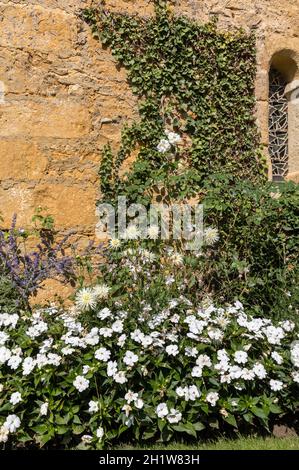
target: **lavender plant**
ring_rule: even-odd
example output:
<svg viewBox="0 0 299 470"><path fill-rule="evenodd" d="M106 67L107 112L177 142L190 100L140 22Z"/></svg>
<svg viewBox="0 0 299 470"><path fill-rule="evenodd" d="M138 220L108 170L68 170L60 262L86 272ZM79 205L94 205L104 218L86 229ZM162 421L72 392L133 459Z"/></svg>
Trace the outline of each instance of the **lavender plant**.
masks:
<svg viewBox="0 0 299 470"><path fill-rule="evenodd" d="M41 284L47 279L59 278L68 282L74 283L76 277L75 272L75 262L73 256L65 254L64 250L70 238L70 233L65 236L58 242L55 239L55 232L53 227L48 229L42 228L34 231L34 235L39 237L36 247L33 251L28 251L27 246L29 235L24 229L17 228L17 216L15 215L12 220L11 226L8 231L0 230L0 273L7 278L17 293L17 303L30 309L29 298L36 293Z"/></svg>

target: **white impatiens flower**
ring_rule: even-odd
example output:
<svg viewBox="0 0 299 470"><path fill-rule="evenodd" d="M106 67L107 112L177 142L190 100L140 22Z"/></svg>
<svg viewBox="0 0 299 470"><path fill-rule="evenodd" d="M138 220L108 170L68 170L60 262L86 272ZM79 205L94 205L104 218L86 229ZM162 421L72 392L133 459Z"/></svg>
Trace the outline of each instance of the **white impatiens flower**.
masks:
<svg viewBox="0 0 299 470"><path fill-rule="evenodd" d="M198 388L197 386L193 385L191 386L189 386L185 392L185 398L187 402L187 400L194 401L200 397L201 393Z"/></svg>
<svg viewBox="0 0 299 470"><path fill-rule="evenodd" d="M165 139L161 139L158 145L157 144L157 149L160 153L164 153L168 151L171 147L169 140Z"/></svg>
<svg viewBox="0 0 299 470"><path fill-rule="evenodd" d="M215 406L217 402L219 399L219 394L216 392L209 392L206 397L206 401L212 405L210 406Z"/></svg>
<svg viewBox="0 0 299 470"><path fill-rule="evenodd" d="M14 433L20 427L21 423L20 418L14 414L8 416L7 417L3 425L8 431L10 433Z"/></svg>
<svg viewBox="0 0 299 470"><path fill-rule="evenodd" d="M109 308L106 307L102 309L97 313L97 317L102 320L103 320L110 317L112 314Z"/></svg>
<svg viewBox="0 0 299 470"><path fill-rule="evenodd" d="M105 284L98 284L100 285L96 285L93 289L93 292L95 296L96 299L101 299L99 300L107 299L109 295L111 288Z"/></svg>
<svg viewBox="0 0 299 470"><path fill-rule="evenodd" d="M5 426L1 426L0 429L0 444L1 442L3 443L7 442L9 435L9 431Z"/></svg>
<svg viewBox="0 0 299 470"><path fill-rule="evenodd" d="M127 379L124 371L121 371L117 372L117 373L113 375L113 379L118 383L123 384L128 381L127 380Z"/></svg>
<svg viewBox="0 0 299 470"><path fill-rule="evenodd" d="M238 351L236 351L234 355L234 358L236 362L242 364L246 364L248 360L248 356L247 352L240 350Z"/></svg>
<svg viewBox="0 0 299 470"><path fill-rule="evenodd" d="M179 142L181 141L181 139L180 135L174 132L170 131L166 129L165 132L165 133L170 144L174 145Z"/></svg>
<svg viewBox="0 0 299 470"><path fill-rule="evenodd" d="M10 350L4 346L1 346L0 349L0 364L3 363L4 363L10 359L11 355L12 355Z"/></svg>
<svg viewBox="0 0 299 470"><path fill-rule="evenodd" d="M154 225L150 225L152 226L148 227L147 232L148 238L154 240L158 239L159 235L159 227Z"/></svg>
<svg viewBox="0 0 299 470"><path fill-rule="evenodd" d="M119 336L117 343L117 344L119 347L123 347L127 338L127 335L125 334L121 334L123 335Z"/></svg>
<svg viewBox="0 0 299 470"><path fill-rule="evenodd" d="M110 377L114 376L117 372L118 368L117 367L117 362L115 361L109 361L107 364L107 376Z"/></svg>
<svg viewBox="0 0 299 470"><path fill-rule="evenodd" d="M101 427L99 427L96 432L96 435L100 442L103 439L104 435L104 429Z"/></svg>
<svg viewBox="0 0 299 470"><path fill-rule="evenodd" d="M241 377L243 380L247 380L249 381L254 380L255 376L255 372L254 371L247 368L243 368L245 369L242 369Z"/></svg>
<svg viewBox="0 0 299 470"><path fill-rule="evenodd" d="M281 365L283 362L283 358L280 354L275 351L274 350L271 354L272 359L279 365Z"/></svg>
<svg viewBox="0 0 299 470"><path fill-rule="evenodd" d="M99 406L98 402L92 400L90 401L89 402L89 407L88 412L92 414L93 413L94 413L98 412L99 408Z"/></svg>
<svg viewBox="0 0 299 470"><path fill-rule="evenodd" d="M10 398L10 403L13 405L15 405L22 401L21 393L19 392L16 392L12 393L12 394Z"/></svg>
<svg viewBox="0 0 299 470"><path fill-rule="evenodd" d="M75 301L76 303L77 308L83 311L96 309L95 308L97 304L96 297L94 290L95 289L87 288L82 288L76 295Z"/></svg>
<svg viewBox="0 0 299 470"><path fill-rule="evenodd" d="M207 245L210 246L214 245L218 240L219 242L219 233L217 228L211 227L209 227L204 230L204 240Z"/></svg>
<svg viewBox="0 0 299 470"><path fill-rule="evenodd" d="M294 341L291 346L291 360L295 367L299 368L299 341Z"/></svg>
<svg viewBox="0 0 299 470"><path fill-rule="evenodd" d="M193 368L191 372L191 376L194 377L202 377L202 367L198 366L197 366L193 367Z"/></svg>
<svg viewBox="0 0 299 470"><path fill-rule="evenodd" d="M119 239L113 238L111 240L110 238L109 244L110 248L114 249L118 249L121 245L121 241Z"/></svg>
<svg viewBox="0 0 299 470"><path fill-rule="evenodd" d="M280 345L282 339L284 338L285 334L284 330L280 327L275 327L271 325L264 328L263 331L268 340L269 344L278 345Z"/></svg>
<svg viewBox="0 0 299 470"><path fill-rule="evenodd" d="M294 382L299 384L299 371L296 371L292 372L292 377Z"/></svg>
<svg viewBox="0 0 299 470"><path fill-rule="evenodd" d="M275 391L279 391L282 390L282 389L284 385L282 381L276 380L271 379L269 383L270 385L271 390Z"/></svg>
<svg viewBox="0 0 299 470"><path fill-rule="evenodd" d="M199 367L203 368L204 366L207 367L211 367L212 365L211 359L206 354L202 354L201 356L200 354L196 360L196 363Z"/></svg>
<svg viewBox="0 0 299 470"><path fill-rule="evenodd" d="M29 327L26 333L29 337L33 339L36 338L42 334L46 331L47 331L48 327L47 323L46 323L42 321L38 321L40 322L36 322L33 326Z"/></svg>
<svg viewBox="0 0 299 470"><path fill-rule="evenodd" d="M141 398L137 398L134 402L135 407L138 409L142 409L144 405L144 403L142 399Z"/></svg>
<svg viewBox="0 0 299 470"><path fill-rule="evenodd" d="M156 408L156 413L159 418L163 418L168 415L169 411L166 403L160 403Z"/></svg>
<svg viewBox="0 0 299 470"><path fill-rule="evenodd" d="M113 333L113 330L112 329L107 327L104 327L99 329L99 335L105 337L103 338L111 337Z"/></svg>
<svg viewBox="0 0 299 470"><path fill-rule="evenodd" d="M129 403L136 401L138 398L138 393L134 393L134 392L130 390L126 393L125 397L124 397L127 402L127 403L131 404Z"/></svg>
<svg viewBox="0 0 299 470"><path fill-rule="evenodd" d="M182 414L180 412L173 408L171 408L169 414L167 415L167 419L169 423L173 424L178 423L180 422L182 418Z"/></svg>
<svg viewBox="0 0 299 470"><path fill-rule="evenodd" d="M30 374L34 368L36 364L36 361L31 357L26 357L23 362L22 364L23 374L25 376Z"/></svg>
<svg viewBox="0 0 299 470"><path fill-rule="evenodd" d="M123 359L123 361L127 366L132 367L137 361L138 363L138 356L134 353L131 351L126 351L125 355Z"/></svg>
<svg viewBox="0 0 299 470"><path fill-rule="evenodd" d="M111 326L112 330L117 333L122 333L123 329L123 321L119 320L116 320Z"/></svg>
<svg viewBox="0 0 299 470"><path fill-rule="evenodd" d="M81 439L82 443L85 444L90 444L92 440L93 439L91 435L83 435Z"/></svg>
<svg viewBox="0 0 299 470"><path fill-rule="evenodd" d="M4 345L7 340L8 342L9 336L7 333L0 331L0 345Z"/></svg>
<svg viewBox="0 0 299 470"><path fill-rule="evenodd" d="M90 366L88 365L84 365L83 368L82 373L83 371L83 375L86 375L90 370Z"/></svg>
<svg viewBox="0 0 299 470"><path fill-rule="evenodd" d="M42 405L40 407L40 415L42 416L46 416L48 412L48 410L49 404L47 400L46 402L42 403Z"/></svg>
<svg viewBox="0 0 299 470"><path fill-rule="evenodd" d="M169 355L176 356L179 352L178 346L173 344L172 345L168 345L165 349L166 353Z"/></svg>
<svg viewBox="0 0 299 470"><path fill-rule="evenodd" d="M265 368L262 364L258 363L256 363L252 369L255 375L260 379L264 379L266 377L267 373Z"/></svg>
<svg viewBox="0 0 299 470"><path fill-rule="evenodd" d="M89 380L82 376L80 376L78 375L73 382L74 387L80 392L82 392L88 388L89 386Z"/></svg>
<svg viewBox="0 0 299 470"><path fill-rule="evenodd" d="M16 370L18 368L22 361L22 358L18 355L12 355L7 362L7 364L12 370Z"/></svg>
<svg viewBox="0 0 299 470"><path fill-rule="evenodd" d="M111 353L109 350L104 347L101 347L95 351L95 358L104 362L106 362L110 359Z"/></svg>

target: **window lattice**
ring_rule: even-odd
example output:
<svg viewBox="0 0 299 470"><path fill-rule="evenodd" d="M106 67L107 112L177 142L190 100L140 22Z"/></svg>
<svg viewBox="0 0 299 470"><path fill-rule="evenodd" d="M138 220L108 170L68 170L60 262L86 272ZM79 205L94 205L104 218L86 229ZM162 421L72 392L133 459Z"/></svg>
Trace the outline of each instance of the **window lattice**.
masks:
<svg viewBox="0 0 299 470"><path fill-rule="evenodd" d="M287 99L284 95L284 91L287 83L279 72L272 68L271 67L269 78L269 153L272 164L272 176L278 178L282 178L287 175L288 165L288 103Z"/></svg>

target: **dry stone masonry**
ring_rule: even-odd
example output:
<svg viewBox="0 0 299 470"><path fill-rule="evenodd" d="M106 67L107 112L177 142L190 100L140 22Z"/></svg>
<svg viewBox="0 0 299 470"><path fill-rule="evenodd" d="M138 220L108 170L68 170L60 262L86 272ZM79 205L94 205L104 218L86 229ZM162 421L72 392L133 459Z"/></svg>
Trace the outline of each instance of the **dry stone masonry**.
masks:
<svg viewBox="0 0 299 470"><path fill-rule="evenodd" d="M100 3L89 0L0 0L0 211L7 222L16 211L21 224L28 224L36 207L46 207L54 215L58 229L74 229L80 237L89 237L95 233L95 203L99 196L97 171L100 163L100 150L109 140L115 150L118 146L123 123L137 119L136 101L126 81L126 72L117 66L109 51L99 47L98 41L92 39L89 27L82 22L78 15L80 9ZM172 4L176 13L189 15L203 23L215 14L219 19L219 28L228 29L242 27L247 30L255 29L257 37L257 55L258 71L256 80L257 118L262 140L267 152L268 136L268 107L269 69L274 56L277 67L291 74L288 78L290 93L293 98L289 107L290 134L289 139L290 164L288 177L299 180L299 100L295 94L299 89L297 66L299 62L299 0L178 0ZM105 4L107 9L150 16L153 12L152 2L144 0L107 0Z"/></svg>

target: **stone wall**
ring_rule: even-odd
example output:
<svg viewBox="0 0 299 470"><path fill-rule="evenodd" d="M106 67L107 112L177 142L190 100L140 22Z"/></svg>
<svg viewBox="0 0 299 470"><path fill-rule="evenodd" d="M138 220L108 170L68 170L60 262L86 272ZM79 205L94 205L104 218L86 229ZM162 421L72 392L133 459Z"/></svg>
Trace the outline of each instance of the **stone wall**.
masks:
<svg viewBox="0 0 299 470"><path fill-rule="evenodd" d="M93 40L88 27L78 17L79 10L96 2L89 0L0 0L0 211L7 221L14 212L18 213L20 223L25 224L29 222L36 206L47 207L54 216L58 227L62 229L74 228L79 235L89 236L95 233L95 203L98 197L97 169L100 163L100 148L109 140L115 149L119 143L121 129L124 123L137 117L136 102L126 82L126 71L118 68L109 51L102 49L97 41ZM268 145L268 70L273 54L281 50L292 51L294 60L299 64L299 0L181 0L174 3L175 12L189 15L199 21L207 21L211 15L218 15L220 28L229 29L242 26L246 29L255 29L257 36L257 52L258 70L256 83L257 117L263 144ZM144 15L152 14L153 8L151 2L144 0L106 0L106 7L112 10L135 12ZM294 174L299 167L293 166Z"/></svg>

